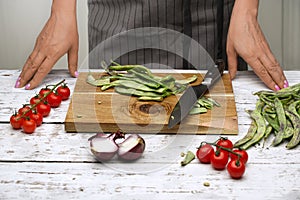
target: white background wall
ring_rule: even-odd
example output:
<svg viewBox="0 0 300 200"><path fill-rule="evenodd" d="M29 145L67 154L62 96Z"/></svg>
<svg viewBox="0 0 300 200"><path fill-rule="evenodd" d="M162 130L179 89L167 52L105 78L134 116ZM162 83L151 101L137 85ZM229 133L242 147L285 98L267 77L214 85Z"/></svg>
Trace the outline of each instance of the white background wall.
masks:
<svg viewBox="0 0 300 200"><path fill-rule="evenodd" d="M0 0L0 69L20 69L31 52L37 36L44 25L50 14L51 0ZM259 21L273 52L278 60L282 65L284 69L300 69L300 16L299 12L300 8L300 0L260 0ZM77 0L79 34L80 36L79 65L84 62L88 54L87 21L88 10L87 9L87 0ZM67 63L65 55L55 66L55 68L66 68Z"/></svg>

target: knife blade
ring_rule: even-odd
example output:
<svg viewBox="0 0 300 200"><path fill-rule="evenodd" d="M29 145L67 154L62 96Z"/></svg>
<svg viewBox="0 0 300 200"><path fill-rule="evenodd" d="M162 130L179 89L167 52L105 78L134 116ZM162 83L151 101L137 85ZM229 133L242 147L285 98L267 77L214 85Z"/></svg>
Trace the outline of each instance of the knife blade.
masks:
<svg viewBox="0 0 300 200"><path fill-rule="evenodd" d="M198 99L202 97L215 83L219 80L223 73L225 65L224 61L222 59L218 59L213 67L210 67L205 75L203 80L201 84L199 85L193 86L189 86L182 95L172 111L169 118L168 127L170 129L172 128L184 119L189 113Z"/></svg>

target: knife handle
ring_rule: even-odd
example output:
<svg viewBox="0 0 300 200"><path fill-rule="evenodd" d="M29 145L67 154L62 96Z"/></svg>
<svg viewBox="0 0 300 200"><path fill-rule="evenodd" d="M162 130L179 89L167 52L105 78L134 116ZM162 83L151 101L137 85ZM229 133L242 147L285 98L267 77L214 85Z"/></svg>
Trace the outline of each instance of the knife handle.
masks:
<svg viewBox="0 0 300 200"><path fill-rule="evenodd" d="M223 60L221 59L217 59L215 63L214 67L209 68L208 71L205 76L203 82L202 80L202 84L206 85L208 87L213 84L222 76L225 66L225 64Z"/></svg>

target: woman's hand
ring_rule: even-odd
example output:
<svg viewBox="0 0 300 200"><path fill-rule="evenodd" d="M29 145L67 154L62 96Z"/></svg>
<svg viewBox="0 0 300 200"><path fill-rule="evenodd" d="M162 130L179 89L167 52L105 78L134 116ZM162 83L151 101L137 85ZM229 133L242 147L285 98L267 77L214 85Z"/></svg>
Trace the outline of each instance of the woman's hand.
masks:
<svg viewBox="0 0 300 200"><path fill-rule="evenodd" d="M38 86L44 78L51 70L54 65L64 54L68 53L68 66L70 73L73 77L77 77L78 49L78 35L76 15L76 0L53 0L51 15L38 37L33 51L28 58L16 83L15 87L21 87L25 86L25 89L32 89Z"/></svg>
<svg viewBox="0 0 300 200"><path fill-rule="evenodd" d="M288 87L288 83L285 77L281 67L277 61L272 53L268 44L260 27L257 20L258 4L258 0L236 0L235 3L232 14L229 28L228 32L227 45L227 50L229 70L230 75L232 79L235 77L237 69L237 55L241 56L253 69L257 75L270 89L274 90L278 90L285 87Z"/></svg>

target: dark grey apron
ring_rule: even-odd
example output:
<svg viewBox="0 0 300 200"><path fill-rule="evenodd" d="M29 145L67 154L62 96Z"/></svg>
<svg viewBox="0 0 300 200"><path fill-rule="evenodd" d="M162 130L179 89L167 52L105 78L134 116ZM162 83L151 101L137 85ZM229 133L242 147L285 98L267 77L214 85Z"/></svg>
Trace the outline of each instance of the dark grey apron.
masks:
<svg viewBox="0 0 300 200"><path fill-rule="evenodd" d="M111 60L121 64L144 64L151 68L171 68L180 69L191 68L204 69L207 67L201 62L204 61L202 47L213 60L222 57L226 62L226 41L229 22L234 0L224 0L223 11L222 18L218 17L217 7L219 2L223 0L88 0L89 16L88 24L89 48L89 68L99 68L103 60L109 65ZM191 43L185 38L178 37L178 33L190 36L192 41L200 45L186 50L186 45ZM222 19L223 23L222 33L218 35L217 21ZM247 70L247 65L243 62L239 64L239 70ZM222 34L221 40L221 46L218 53L218 39L219 41ZM155 29L149 29L149 27L158 27ZM188 59L185 54L189 52ZM190 59L194 61L191 66Z"/></svg>

